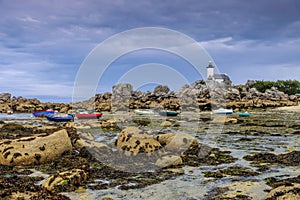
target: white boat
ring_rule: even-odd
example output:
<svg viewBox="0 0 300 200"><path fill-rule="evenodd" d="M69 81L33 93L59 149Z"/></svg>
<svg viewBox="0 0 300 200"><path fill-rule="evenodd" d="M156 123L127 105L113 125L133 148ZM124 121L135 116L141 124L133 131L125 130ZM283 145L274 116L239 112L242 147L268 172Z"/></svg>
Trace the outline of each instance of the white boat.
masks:
<svg viewBox="0 0 300 200"><path fill-rule="evenodd" d="M216 110L212 110L213 113L216 114L232 114L233 112L233 110L231 109L220 108Z"/></svg>
<svg viewBox="0 0 300 200"><path fill-rule="evenodd" d="M7 114L13 114L13 110L7 110Z"/></svg>
<svg viewBox="0 0 300 200"><path fill-rule="evenodd" d="M153 110L145 110L138 109L134 110L135 113L139 115L149 115L154 114Z"/></svg>

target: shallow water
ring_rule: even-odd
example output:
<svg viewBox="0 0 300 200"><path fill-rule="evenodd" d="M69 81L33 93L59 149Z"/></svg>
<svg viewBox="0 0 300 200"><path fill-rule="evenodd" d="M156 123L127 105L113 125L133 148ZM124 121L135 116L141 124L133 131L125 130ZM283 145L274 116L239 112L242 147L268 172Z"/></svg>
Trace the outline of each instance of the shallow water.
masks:
<svg viewBox="0 0 300 200"><path fill-rule="evenodd" d="M256 176L226 176L219 179L205 178L203 172L225 169L231 166L239 166L249 168L254 171L258 170L257 166L252 166L249 162L243 159L244 155L249 155L260 152L265 153L267 152L276 154L285 153L296 150L300 151L300 138L299 134L291 134L298 129L298 125L300 121L300 114L291 112L280 112L273 110L265 112L253 112L249 119L252 124L246 125L242 123L224 125L213 125L204 121L194 120L187 121L184 117L178 120L181 127L172 131L183 131L197 137L200 143L207 144L214 147L231 152L231 155L238 159L233 163L214 166L188 167L184 167L184 175L139 189L125 190L121 190L116 188L96 191L88 189L85 193L66 193L64 194L75 200L80 199L100 199L105 196L123 200L130 199L144 199L155 200L159 199L163 200L168 199L191 199L209 199L209 195L213 189L228 186L232 191L230 192L249 196L253 199L262 199L267 194L263 191L270 188L266 184L264 179L269 177L284 178L294 177L300 174L299 166L289 166L273 164L269 169ZM94 133L96 140L101 141L112 142L118 133L102 133L100 134ZM211 118L210 114L206 113L204 117ZM197 116L191 116L197 119Z"/></svg>
<svg viewBox="0 0 300 200"><path fill-rule="evenodd" d="M0 120L19 120L26 119L30 119L32 118L32 114L30 113L18 113L10 114L0 113Z"/></svg>

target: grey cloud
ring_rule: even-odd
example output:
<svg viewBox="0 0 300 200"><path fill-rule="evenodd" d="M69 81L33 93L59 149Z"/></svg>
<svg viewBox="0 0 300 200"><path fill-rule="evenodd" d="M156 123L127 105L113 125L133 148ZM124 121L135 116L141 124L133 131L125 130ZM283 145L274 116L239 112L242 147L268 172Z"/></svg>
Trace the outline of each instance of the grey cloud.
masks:
<svg viewBox="0 0 300 200"><path fill-rule="evenodd" d="M154 0L150 1L122 0L111 1L101 0L58 0L48 1L26 0L0 0L0 68L11 67L18 65L23 68L27 68L28 72L34 74L42 79L47 79L47 74L56 77L50 81L72 82L80 64L92 49L99 43L115 33L138 27L151 26L163 27L177 30L194 38L200 42L207 41L209 53L213 55L216 60L227 66L237 65L242 66L246 69L249 65L242 64L249 63L248 55L256 56L256 61L261 64L269 65L277 62L281 64L292 63L284 66L297 66L299 63L297 54L298 50L300 26L300 1L296 0L255 0L251 1L229 0L224 1L214 0L207 1L199 0ZM216 43L214 47L210 47L212 41L222 38L232 38L228 41ZM34 62L41 63L33 69L30 63ZM44 63L50 63L51 69L45 69ZM230 73L235 74L234 69L229 69ZM257 62L252 65L257 67Z"/></svg>

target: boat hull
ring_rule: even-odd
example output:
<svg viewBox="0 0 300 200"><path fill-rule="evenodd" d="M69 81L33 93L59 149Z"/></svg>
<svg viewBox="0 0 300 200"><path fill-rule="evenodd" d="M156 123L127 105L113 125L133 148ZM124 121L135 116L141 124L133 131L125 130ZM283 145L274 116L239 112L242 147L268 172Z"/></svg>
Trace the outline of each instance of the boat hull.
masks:
<svg viewBox="0 0 300 200"><path fill-rule="evenodd" d="M177 116L179 113L176 111L159 111L159 115L166 116Z"/></svg>
<svg viewBox="0 0 300 200"><path fill-rule="evenodd" d="M80 113L76 114L76 117L79 119L99 119L102 115L102 113L93 113L87 114L89 113L85 114L81 114Z"/></svg>
<svg viewBox="0 0 300 200"><path fill-rule="evenodd" d="M63 117L59 116L50 115L46 115L46 117L49 121L60 122L66 122L73 121L74 118L73 115L69 114L68 115Z"/></svg>
<svg viewBox="0 0 300 200"><path fill-rule="evenodd" d="M136 109L138 110L134 110L135 113L139 115L150 115L155 113L151 110L140 110Z"/></svg>
<svg viewBox="0 0 300 200"><path fill-rule="evenodd" d="M250 113L239 113L237 114L241 117L250 117Z"/></svg>
<svg viewBox="0 0 300 200"><path fill-rule="evenodd" d="M43 111L38 111L31 114L35 117L43 117L49 115L53 115L55 111L53 110L41 110Z"/></svg>
<svg viewBox="0 0 300 200"><path fill-rule="evenodd" d="M213 110L213 113L216 114L233 114L233 110L231 109L219 109L217 110Z"/></svg>

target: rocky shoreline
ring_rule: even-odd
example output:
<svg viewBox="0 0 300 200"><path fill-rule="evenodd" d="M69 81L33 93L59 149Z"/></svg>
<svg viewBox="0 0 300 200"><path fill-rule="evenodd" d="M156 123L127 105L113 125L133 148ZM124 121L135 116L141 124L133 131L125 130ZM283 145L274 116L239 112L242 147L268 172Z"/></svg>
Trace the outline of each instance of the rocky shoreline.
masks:
<svg viewBox="0 0 300 200"><path fill-rule="evenodd" d="M113 152L105 143L89 144L82 145L88 140L82 140L78 135L73 123L63 124L57 126L42 128L23 126L19 124L9 123L3 123L1 126L0 155L1 177L0 186L1 190L0 195L2 199L20 199L24 198L37 199L43 198L52 199L69 199L59 194L61 192L69 192L77 190L85 190L87 187L92 189L99 190L118 186L119 188L124 190L138 188L157 183L183 173L180 166L189 164L193 160L193 165L214 164L214 160L219 160L215 164L230 162L233 158L226 153L206 146L199 146L198 141L193 136L173 133L158 135L157 139L152 139L149 135L141 133L142 129L135 127L129 127L124 129L119 135L115 143L119 152ZM35 184L44 178L32 175L36 170L51 175L40 185ZM139 157L142 153L157 153L158 150L163 155L158 158L154 155L147 156L143 155ZM180 146L187 150L180 156L174 155ZM133 163L137 164L133 172L126 172ZM162 145L172 147L177 149L160 150ZM153 163L157 166L155 171L146 168ZM113 165L121 168L113 169L108 162L119 162ZM87 151L87 148L94 148L98 153L91 155L91 150ZM109 183L96 182L97 179L108 179ZM191 145L181 142L186 140L192 140ZM132 150L137 143L140 143L136 151ZM210 160L205 158L211 154L215 155ZM104 156L100 158L103 162L99 162L98 156ZM176 141L176 145L168 144ZM179 136L175 141L172 138ZM112 157L116 160L107 160ZM134 180L135 175L140 177ZM220 155L224 157L219 161ZM134 181L135 184L127 184ZM141 172L138 171L141 166Z"/></svg>
<svg viewBox="0 0 300 200"><path fill-rule="evenodd" d="M258 110L249 118L240 118L236 115L226 117L234 120L225 120L225 124L220 133L214 133L215 128L220 126L214 122L215 116L208 112L200 114L195 112L183 113L177 117L166 117L157 116L153 118L137 116L128 117L128 113L113 114L105 113L103 118L96 120L80 120L70 123L50 123L43 119L35 119L19 121L1 121L0 128L1 135L0 142L0 165L1 169L0 184L0 195L2 199L72 199L72 192L78 195L87 195L84 199L140 199L133 194L128 193L121 197L117 194L121 191L137 191L150 186L159 187L162 183L191 176L200 168L200 175L195 175L194 179L198 179L204 187L212 183L232 179L232 183L227 186L221 183L219 187L212 187L201 197L193 199L274 199L299 197L299 176L287 175L288 171L284 172L285 176L267 176L277 169L284 169L289 166L298 168L300 161L300 152L297 146L297 135L300 129L299 124L300 118L289 112L282 113L275 110ZM252 197L248 190L262 183L270 186L263 191L265 195L260 198ZM87 190L96 191L116 191L108 195L88 197ZM235 153L241 151L246 152L238 157ZM250 163L243 167L242 162ZM217 145L213 145L213 141L217 141ZM295 141L288 141L287 137ZM262 175L268 178L261 179ZM250 186L242 188L245 184ZM37 121L41 126L36 126ZM263 147L258 143L264 143ZM142 199L151 198L146 196Z"/></svg>
<svg viewBox="0 0 300 200"><path fill-rule="evenodd" d="M67 123L58 123L50 122L43 118L13 119L0 119L0 199L73 199L74 194L77 198L92 199L151 199L155 198L178 199L294 199L300 198L299 175L300 151L299 145L300 118L293 109L272 109L277 107L298 105L300 95L288 95L273 88L262 93L246 85L225 87L217 82L206 82L198 81L190 85L186 85L178 92L171 92L167 86L158 86L151 92L133 91L131 84L121 84L114 86L112 93L98 94L86 101L69 104L57 103L42 103L36 99L17 98L8 93L0 93L0 112L5 113L9 110L19 113L29 113L39 110L54 109L64 113L73 113L76 108L92 109L104 113L100 119L90 120L77 120ZM175 117L160 116L156 113L146 116L134 114L133 109L166 109L180 111L179 115ZM215 115L208 111L218 107L230 107L236 112L230 115ZM160 191L160 187L168 184L169 196L151 192L151 188ZM236 111L247 110L251 112L251 117L239 117ZM183 184L182 189L176 186L172 181ZM196 189L202 189L201 192L195 193ZM193 188L194 183L200 188Z"/></svg>
<svg viewBox="0 0 300 200"><path fill-rule="evenodd" d="M118 84L113 87L112 93L108 92L101 94L97 94L87 101L66 104L62 103L43 103L36 99L29 99L21 97L14 97L9 93L4 93L0 94L0 112L5 113L10 110L19 113L30 113L38 110L53 109L63 113L73 112L76 108L93 109L98 112L113 112L122 110L141 109L165 109L181 111L201 111L210 110L214 107L226 106L237 110L260 108L277 107L298 105L300 99L300 95L288 95L274 88L268 90L264 93L258 91L248 85L226 86L214 81L197 81L189 85L185 85L177 92L172 91L166 86L159 85L152 91L144 92L138 91L134 91L132 85L128 84Z"/></svg>

